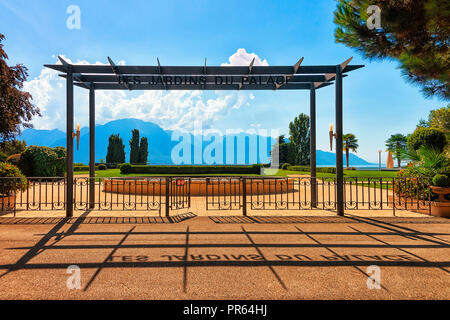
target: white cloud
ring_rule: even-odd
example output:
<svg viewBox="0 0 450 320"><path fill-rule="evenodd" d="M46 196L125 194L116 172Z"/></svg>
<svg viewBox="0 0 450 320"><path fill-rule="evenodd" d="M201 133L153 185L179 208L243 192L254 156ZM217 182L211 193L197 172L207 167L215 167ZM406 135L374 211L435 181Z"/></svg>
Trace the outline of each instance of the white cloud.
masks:
<svg viewBox="0 0 450 320"><path fill-rule="evenodd" d="M262 60L261 59L257 54L253 53L247 53L246 49L242 48L239 48L233 55L229 57L229 63L223 63L220 65L225 66L248 66L255 57L254 67L255 66L267 66L269 65L266 59Z"/></svg>
<svg viewBox="0 0 450 320"><path fill-rule="evenodd" d="M96 91L96 123L102 124L114 120L125 118L135 118L156 123L165 129L192 130L194 121L202 121L204 128L209 128L218 120L229 114L233 110L246 106L250 106L250 101L254 99L254 94L243 92L235 92L217 91L208 95L201 91L147 91L133 92L113 91ZM58 76L58 72L45 68L38 77L25 83L24 90L30 92L33 97L33 103L41 109L42 117L37 117L32 121L37 129L57 129L65 130L65 120L66 92L65 79ZM75 122L80 122L82 126L88 126L88 90L75 88L74 102ZM229 59L230 63L221 65L248 65L255 56L255 65L268 65L266 60L261 61L257 54L248 54L245 49L239 49ZM90 64L86 60L74 62L63 56L66 61L77 64ZM124 65L126 61L121 61L116 64ZM104 64L99 61L94 64Z"/></svg>

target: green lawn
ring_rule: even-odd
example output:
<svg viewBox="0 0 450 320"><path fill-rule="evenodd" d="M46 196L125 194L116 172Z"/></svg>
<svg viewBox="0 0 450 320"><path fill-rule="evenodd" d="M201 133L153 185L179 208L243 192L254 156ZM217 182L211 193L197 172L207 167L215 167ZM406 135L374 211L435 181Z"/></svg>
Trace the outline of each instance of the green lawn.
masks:
<svg viewBox="0 0 450 320"><path fill-rule="evenodd" d="M388 180L391 178L395 177L397 172L393 171L362 170L344 170L344 177L355 177L363 179L364 178L383 178L383 180ZM96 177L122 177L145 176L174 176L171 174L121 174L119 169L110 169L106 170L96 170ZM292 171L284 170L279 170L275 176L285 177L289 175L308 175L309 172ZM253 174L195 174L190 176L256 176ZM326 173L320 173L316 173L318 178L334 177L336 176L334 174ZM81 171L73 173L76 175L89 174L89 171Z"/></svg>
<svg viewBox="0 0 450 320"><path fill-rule="evenodd" d="M140 176L138 177L145 176L177 176L173 174L150 174L146 173L138 174L133 173L127 174L122 174L120 173L120 169L110 169L106 170L96 170L96 177L135 177ZM183 174L179 176L255 176L255 174L195 174L183 175ZM87 171L80 171L74 173L75 175L88 174L90 173Z"/></svg>
<svg viewBox="0 0 450 320"><path fill-rule="evenodd" d="M385 179L391 178L396 176L397 172L393 171L358 170L344 170L344 177L371 178L381 178ZM298 175L309 175L309 172L292 171L284 170L280 170L277 176ZM320 178L327 177L335 177L335 174L318 172L316 176Z"/></svg>

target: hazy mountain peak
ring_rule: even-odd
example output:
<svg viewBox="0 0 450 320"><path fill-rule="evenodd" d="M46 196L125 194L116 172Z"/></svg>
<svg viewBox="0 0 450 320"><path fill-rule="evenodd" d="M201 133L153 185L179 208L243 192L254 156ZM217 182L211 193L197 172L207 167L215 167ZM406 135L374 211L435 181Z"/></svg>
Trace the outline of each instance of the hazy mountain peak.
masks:
<svg viewBox="0 0 450 320"><path fill-rule="evenodd" d="M129 141L131 138L131 130L138 129L141 137L147 137L149 144L149 162L153 164L172 164L171 157L171 152L172 148L177 142L171 141L171 137L172 131L163 129L155 123L133 118L127 118L111 121L102 125L96 125L96 136L95 143L96 161L106 158L108 139L111 134L118 134L122 137L125 147L126 157L126 161L129 161ZM66 134L58 129L48 130L30 129L26 129L19 138L26 141L28 145L34 145L54 147L66 145ZM89 131L88 127L81 128L80 149L74 153L74 162L89 163ZM317 150L317 165L323 165L335 166L335 153ZM366 165L370 163L360 158L353 154L350 154L350 165ZM226 159L226 148L224 148L224 159ZM246 150L246 159L248 159L248 150ZM203 143L203 148L209 143Z"/></svg>

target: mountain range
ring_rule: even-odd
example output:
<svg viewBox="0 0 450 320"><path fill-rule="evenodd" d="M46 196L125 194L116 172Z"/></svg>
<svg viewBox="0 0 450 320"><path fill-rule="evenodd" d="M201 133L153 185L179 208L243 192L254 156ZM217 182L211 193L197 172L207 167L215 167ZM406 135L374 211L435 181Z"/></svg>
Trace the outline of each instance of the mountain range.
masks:
<svg viewBox="0 0 450 320"><path fill-rule="evenodd" d="M171 154L174 147L179 144L179 141L172 141L172 136L182 135L187 138L186 147L180 154L192 164L206 164L205 159L199 163L196 157L200 152L204 153L206 148L211 148L212 144L218 142L213 139L207 141L203 138L203 143L196 143L202 140L200 136L162 129L157 124L136 119L122 119L95 126L95 147L96 161L100 163L100 159L106 159L108 139L111 134L119 134L125 146L126 161L129 160L129 142L132 129L138 129L141 137L146 136L149 142L149 164L174 164ZM234 159L233 163L241 164L245 158L245 163L266 163L269 155L271 146L276 140L260 136L241 133L234 136L225 136L223 142L230 138L234 139L234 149L227 148L225 142L222 143L222 151L218 151L221 145L210 154L216 155L222 159ZM51 130L25 129L18 139L26 141L28 146L32 145L53 147L60 146L66 146L66 133L57 129ZM89 160L89 127L83 127L80 132L80 148L74 152L74 162L87 164ZM317 150L317 166L335 166L335 153ZM369 165L372 164L354 154L350 154L350 165ZM260 147L267 147L267 153L261 152L264 156L255 158L254 155ZM239 141L245 141L245 153L238 152ZM248 148L252 145L253 149Z"/></svg>

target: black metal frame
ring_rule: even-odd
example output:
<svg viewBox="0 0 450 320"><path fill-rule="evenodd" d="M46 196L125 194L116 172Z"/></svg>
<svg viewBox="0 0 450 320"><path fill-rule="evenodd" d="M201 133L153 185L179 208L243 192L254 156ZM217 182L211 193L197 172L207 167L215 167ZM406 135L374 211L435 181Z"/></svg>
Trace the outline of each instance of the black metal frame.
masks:
<svg viewBox="0 0 450 320"><path fill-rule="evenodd" d="M315 180L316 174L315 156L316 152L316 119L315 114L316 90L333 84L336 79L336 133L337 141L342 141L342 114L343 110L342 95L342 80L346 73L364 67L363 65L349 65L351 58L338 65L302 66L303 57L294 66L253 66L254 60L247 66L207 66L205 61L205 66L162 66L157 58L157 66L127 66L117 65L108 57L109 65L76 65L66 62L63 58L59 57L61 64L45 65L45 67L61 72L67 83L67 115L66 119L67 139L67 179L66 190L68 202L66 209L66 217L73 217L73 136L73 121L74 106L73 85L89 90L90 171L89 175L91 179L95 178L95 90L306 90L310 90L311 130L311 174L313 186L311 193L312 199L316 199L317 193ZM337 175L337 214L342 216L344 212L343 187L343 162L342 143L337 143L336 157ZM89 195L92 203L94 196L94 186L91 181Z"/></svg>

